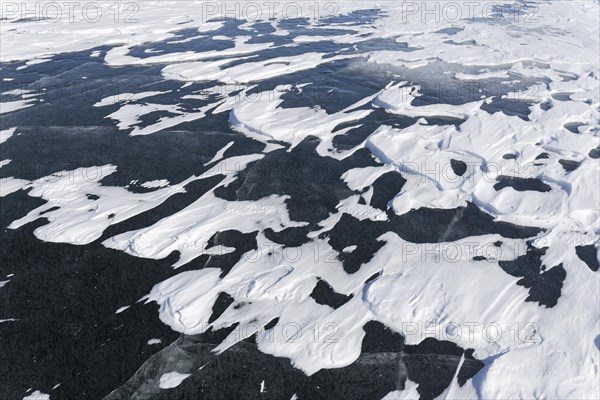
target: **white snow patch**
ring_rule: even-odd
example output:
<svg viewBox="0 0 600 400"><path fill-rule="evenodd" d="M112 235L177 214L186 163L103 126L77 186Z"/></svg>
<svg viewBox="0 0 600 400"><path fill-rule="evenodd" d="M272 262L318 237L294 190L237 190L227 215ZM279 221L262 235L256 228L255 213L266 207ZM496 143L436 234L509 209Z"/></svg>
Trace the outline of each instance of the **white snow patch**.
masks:
<svg viewBox="0 0 600 400"><path fill-rule="evenodd" d="M0 114L5 114L23 109L33 106L34 105L30 102L25 100L18 100L14 101L0 102Z"/></svg>
<svg viewBox="0 0 600 400"><path fill-rule="evenodd" d="M140 184L141 187L148 188L161 188L165 187L169 185L169 181L165 179L160 179L162 180L156 180L144 182L145 183Z"/></svg>
<svg viewBox="0 0 600 400"><path fill-rule="evenodd" d="M23 398L23 400L50 400L50 395L48 394L43 393L37 390L30 395Z"/></svg>
<svg viewBox="0 0 600 400"><path fill-rule="evenodd" d="M173 371L175 372L164 373L160 378L159 388L164 389L169 389L174 388L178 386L187 378L193 374L184 374L180 373Z"/></svg>
<svg viewBox="0 0 600 400"><path fill-rule="evenodd" d="M5 142L15 133L16 129L16 127L12 127L14 128L4 129L6 130L0 130L0 143L4 143Z"/></svg>

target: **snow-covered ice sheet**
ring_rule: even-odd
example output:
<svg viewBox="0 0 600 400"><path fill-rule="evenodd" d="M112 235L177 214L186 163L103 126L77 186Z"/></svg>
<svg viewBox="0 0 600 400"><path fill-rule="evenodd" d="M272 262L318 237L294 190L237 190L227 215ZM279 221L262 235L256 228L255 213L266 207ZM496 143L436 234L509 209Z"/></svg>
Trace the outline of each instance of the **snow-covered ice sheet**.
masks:
<svg viewBox="0 0 600 400"><path fill-rule="evenodd" d="M180 333L196 335L237 324L247 329L229 334L215 349L218 353L255 334L259 351L289 360L309 376L323 369L348 367L360 357L367 322L378 321L404 336L407 345L419 345L426 335L453 342L485 364L465 385L455 377L440 398L595 398L599 397L600 327L598 252L600 245L600 135L599 1L572 0L493 3L357 1L336 2L316 18L314 5L302 4L299 19L242 14L238 21L205 17L216 3L193 1L184 10L169 0L140 3L130 24L105 17L91 24L76 13L74 20L38 21L21 18L20 9L4 8L2 63L22 63L20 72L52 65L54 56L87 51L110 69L154 68L163 86L141 85L138 90L99 98L90 103L103 122L130 136L153 135L222 117L232 131L263 146L253 154L239 153L235 140L205 156L210 171L175 181L157 173L155 179L142 180L140 194L125 187L105 185L101 179L116 173L120 165L97 165L93 177L85 167L53 171L34 180L14 174L1 178L1 197L23 191L46 202L9 224L15 230L41 218L48 221L33 232L42 241L85 245L100 239L108 228L155 209L194 185L222 175L223 179L185 206L141 228L123 231L101 240L105 247L147 259L163 259L176 254L175 268L195 266L156 285L144 300L157 302L161 320ZM16 118L42 106L24 92L12 93L0 105L14 127L0 131L0 148L18 142ZM303 335L287 340L285 327L335 327L335 342ZM336 307L315 299L321 281L346 302ZM177 388L190 375L172 371L159 377L161 389ZM408 378L402 391L391 392L386 398L414 398L422 387ZM224 292L233 303L215 317L215 306ZM277 319L273 332L263 328ZM98 2L107 13L112 3ZM219 165L236 165L225 173Z"/></svg>

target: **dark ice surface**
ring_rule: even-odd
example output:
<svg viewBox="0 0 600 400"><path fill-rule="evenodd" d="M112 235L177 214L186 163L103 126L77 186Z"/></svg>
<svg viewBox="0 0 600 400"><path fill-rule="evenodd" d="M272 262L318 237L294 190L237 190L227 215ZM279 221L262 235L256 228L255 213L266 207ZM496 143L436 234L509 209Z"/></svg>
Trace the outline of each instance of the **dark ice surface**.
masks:
<svg viewBox="0 0 600 400"><path fill-rule="evenodd" d="M211 351L225 336L234 330L236 326L193 336L183 335L176 341L148 360L127 383L109 395L105 400L136 399L159 399L163 400L186 399L228 399L241 398L290 399L295 393L299 400L326 399L355 400L380 399L392 391L404 389L407 377L418 384L418 391L422 399L432 399L442 393L456 375L461 386L485 365L474 357L471 349L465 350L450 342L427 338L417 345L405 345L403 336L378 322L372 321L364 325L365 336L362 343L361 354L355 362L345 367L321 370L309 376L294 368L288 359L261 353L256 347L254 335L238 343L221 353ZM158 389L160 375L173 371L192 375L176 388L165 390ZM458 366L463 357L463 363L459 371Z"/></svg>
<svg viewBox="0 0 600 400"><path fill-rule="evenodd" d="M467 170L467 166L464 162L459 160L451 159L451 167L454 173L458 176L462 176Z"/></svg>
<svg viewBox="0 0 600 400"><path fill-rule="evenodd" d="M600 270L600 265L598 259L598 253L596 247L593 245L581 245L575 247L576 253L579 258L594 272Z"/></svg>
<svg viewBox="0 0 600 400"><path fill-rule="evenodd" d="M496 178L498 182L494 185L494 189L498 191L504 188L508 187L512 188L517 191L530 191L547 192L551 190L551 186L538 179L534 178L526 178L507 176L500 176Z"/></svg>
<svg viewBox="0 0 600 400"><path fill-rule="evenodd" d="M500 267L509 274L516 277L521 277L516 284L529 289L529 295L525 300L536 302L549 308L553 307L557 304L566 275L566 271L561 264L548 269L542 263L541 258L546 252L547 248L537 248L528 243L526 254L522 255L511 261L499 261Z"/></svg>
<svg viewBox="0 0 600 400"><path fill-rule="evenodd" d="M319 304L327 305L335 309L339 308L350 300L354 295L347 295L341 294L336 292L330 284L318 277L317 283L313 291L310 296Z"/></svg>

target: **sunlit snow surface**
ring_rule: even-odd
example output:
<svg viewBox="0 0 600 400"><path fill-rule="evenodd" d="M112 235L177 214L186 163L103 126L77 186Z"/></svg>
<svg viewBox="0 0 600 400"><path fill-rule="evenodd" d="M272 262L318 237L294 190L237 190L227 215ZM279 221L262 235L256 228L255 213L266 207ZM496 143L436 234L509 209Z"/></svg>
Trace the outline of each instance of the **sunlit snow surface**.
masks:
<svg viewBox="0 0 600 400"><path fill-rule="evenodd" d="M238 383L245 394L270 398L365 398L364 392L375 398L599 398L600 324L598 267L600 184L598 29L599 2L575 0L495 3L457 18L422 17L417 4L388 1L325 3L317 19L309 5L292 18L207 19L206 3L157 1L140 3L133 23L122 23L106 17L95 23L83 20L35 21L14 16L2 22L1 191L3 205L25 193L37 201L11 211L4 236L36 224L32 234L43 242L102 247L140 259L170 259L175 271L140 300L159 304L160 320L185 336L152 357L128 384L114 382L112 398L152 398L170 390L208 390L202 380L219 361L233 369L251 360L287 360L287 365L253 376L251 390ZM350 393L310 391L330 381L340 381ZM16 278L4 279L19 266L0 275L0 292L10 290ZM393 373L380 381L355 378L378 374L381 366ZM131 310L122 302L110 312L126 316ZM19 324L19 315L0 315L11 324Z"/></svg>

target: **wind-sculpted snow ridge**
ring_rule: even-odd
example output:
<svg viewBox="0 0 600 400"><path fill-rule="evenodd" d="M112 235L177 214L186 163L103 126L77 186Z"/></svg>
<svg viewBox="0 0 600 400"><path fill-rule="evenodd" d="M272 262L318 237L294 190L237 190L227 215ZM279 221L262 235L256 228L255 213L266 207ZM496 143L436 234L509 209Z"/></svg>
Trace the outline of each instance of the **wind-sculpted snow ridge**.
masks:
<svg viewBox="0 0 600 400"><path fill-rule="evenodd" d="M183 336L150 358L129 381L106 398L175 399L199 394L209 398L335 398L354 399L597 398L600 394L599 300L600 144L600 70L597 63L599 5L598 1L521 1L472 10L473 17L424 19L417 2L335 2L335 12L314 17L206 20L203 6L175 7L174 2L152 2L152 8L139 7L138 23L116 27L113 20L54 22L9 18L1 24L3 67L1 197L9 199L26 194L36 200L5 225L12 232L35 226L31 233L44 242L100 247L137 261L167 260L177 270L140 300L158 303L160 319ZM69 99L38 90L42 87L72 86ZM53 46L29 46L43 29ZM2 279L0 292L14 284ZM93 87L72 83L92 79Z"/></svg>

